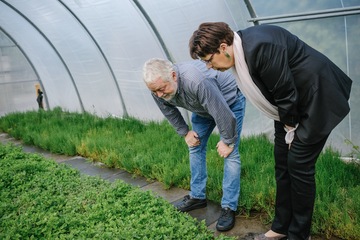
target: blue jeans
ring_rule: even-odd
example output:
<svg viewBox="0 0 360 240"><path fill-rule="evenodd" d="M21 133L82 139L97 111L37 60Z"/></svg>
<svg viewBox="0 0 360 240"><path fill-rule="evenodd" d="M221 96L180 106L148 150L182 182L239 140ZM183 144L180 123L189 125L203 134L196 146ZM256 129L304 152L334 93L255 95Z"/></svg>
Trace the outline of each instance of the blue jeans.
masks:
<svg viewBox="0 0 360 240"><path fill-rule="evenodd" d="M236 117L237 123L237 134L238 136L235 142L234 150L224 160L224 172L222 185L223 193L221 204L222 209L223 208L227 207L236 212L240 193L240 176L241 168L240 155L238 150L239 148L240 138L245 110L246 101L244 96L239 93L236 102L230 106L230 108ZM205 118L193 113L191 121L192 123L192 130L198 134L200 141L200 145L195 147L189 147L191 176L190 189L190 196L199 199L206 199L206 185L207 179L206 158L207 142L212 132L216 125L215 121L213 119Z"/></svg>

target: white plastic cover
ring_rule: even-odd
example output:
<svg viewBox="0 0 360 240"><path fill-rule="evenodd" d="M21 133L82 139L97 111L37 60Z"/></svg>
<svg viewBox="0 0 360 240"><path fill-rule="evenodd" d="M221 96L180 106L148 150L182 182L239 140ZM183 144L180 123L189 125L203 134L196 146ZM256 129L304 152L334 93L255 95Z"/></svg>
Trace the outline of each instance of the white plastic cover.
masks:
<svg viewBox="0 0 360 240"><path fill-rule="evenodd" d="M189 61L188 41L192 33L200 23L208 21L226 21L235 31L252 25L248 20L250 15L244 1L234 0L54 0L0 0L0 116L13 111L23 111L37 109L35 85L39 84L44 93L45 109L51 109L58 106L70 111L86 111L102 116L132 116L146 121L164 119L143 82L141 74L143 63L150 58L157 57L168 58L174 62ZM351 148L343 142L347 139L360 146L360 112L358 96L360 92L359 25L359 15L352 16L327 18L278 24L288 29L333 60L354 80L350 103L352 107L351 114L335 129L328 142L346 153L351 152ZM282 1L276 0L269 1L251 0L257 16L266 16L360 5L359 0L348 2L349 6L343 5L343 1L297 0ZM265 133L272 137L274 124L248 103L242 135ZM188 112L182 111L186 119Z"/></svg>

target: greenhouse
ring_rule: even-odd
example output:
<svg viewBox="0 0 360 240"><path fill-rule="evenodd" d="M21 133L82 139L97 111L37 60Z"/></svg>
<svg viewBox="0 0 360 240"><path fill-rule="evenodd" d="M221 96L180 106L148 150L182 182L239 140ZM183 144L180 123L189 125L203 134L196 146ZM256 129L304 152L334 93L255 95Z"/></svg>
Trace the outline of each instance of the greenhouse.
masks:
<svg viewBox="0 0 360 240"><path fill-rule="evenodd" d="M141 73L144 62L150 58L158 57L177 62L189 60L188 42L192 33L201 22L218 21L227 22L232 29L239 30L256 24L274 24L284 27L327 56L339 66L353 81L350 100L351 112L333 132L328 143L348 154L351 149L346 142L351 141L355 146L360 146L360 130L359 87L360 41L359 21L360 4L359 0L277 1L222 1L218 0L204 1L83 1L79 0L65 1L0 1L0 50L0 82L1 88L0 115L15 111L37 110L36 87L40 87L44 94L44 105L47 110L58 106L69 111L88 112L103 116L131 116L145 120L161 120L163 116L156 106L143 82ZM271 131L273 123L248 104L243 133L245 135L262 133Z"/></svg>
<svg viewBox="0 0 360 240"><path fill-rule="evenodd" d="M147 123L162 122L166 119L154 100L143 79L143 67L145 62L152 58L163 58L175 63L179 63L192 60L189 49L189 39L202 22L225 22L235 31L258 25L273 25L282 27L297 36L306 43L326 56L340 68L353 82L349 99L350 113L333 129L325 145L338 152L342 159L352 159L359 160L360 152L360 0L173 0L0 0L0 118L13 113L33 111L48 111L60 108L71 113L88 113L100 118L110 117L121 120L129 118ZM241 136L246 137L264 135L272 142L274 137L274 122L257 109L251 102L247 101ZM181 108L181 113L189 126L191 121L191 112ZM41 96L41 106L38 101Z"/></svg>

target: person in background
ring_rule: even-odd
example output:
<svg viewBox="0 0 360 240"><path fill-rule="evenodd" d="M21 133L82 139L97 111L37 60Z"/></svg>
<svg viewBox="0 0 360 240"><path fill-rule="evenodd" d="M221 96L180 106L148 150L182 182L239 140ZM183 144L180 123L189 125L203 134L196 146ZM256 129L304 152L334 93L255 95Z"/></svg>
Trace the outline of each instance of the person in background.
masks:
<svg viewBox="0 0 360 240"><path fill-rule="evenodd" d="M352 80L331 61L325 56L308 45L290 32L278 26L266 25L255 26L235 32L224 22L208 22L200 25L194 32L189 41L190 56L194 59L201 59L207 63L207 67L222 71L231 69L236 77L238 86L249 101L268 117L274 120L275 135L274 148L276 188L275 215L270 231L255 237L256 240L270 240L287 239L294 240L310 239L311 223L315 199L315 163L325 144L330 133L350 111L348 101L352 84Z"/></svg>
<svg viewBox="0 0 360 240"><path fill-rule="evenodd" d="M222 210L216 226L218 231L226 231L232 229L235 223L235 214L238 204L240 192L240 155L238 150L245 108L245 99L237 87L234 76L228 72L221 72L206 68L205 64L200 61L191 61L178 64L174 64L167 60L155 58L149 60L144 64L143 73L143 78L155 101L161 111L175 129L178 134L183 137L189 149L191 178L189 195L185 196L182 201L176 206L179 211L186 212L207 206L206 195L206 184L207 180L206 159L207 142L213 130L217 125L220 135L220 140L217 144L217 153L224 158L223 193L221 204ZM191 123L192 129L187 125L178 108L179 106L192 112Z"/></svg>
<svg viewBox="0 0 360 240"><path fill-rule="evenodd" d="M37 98L36 100L38 104L39 108L40 109L44 109L43 104L43 93L39 88L37 91Z"/></svg>

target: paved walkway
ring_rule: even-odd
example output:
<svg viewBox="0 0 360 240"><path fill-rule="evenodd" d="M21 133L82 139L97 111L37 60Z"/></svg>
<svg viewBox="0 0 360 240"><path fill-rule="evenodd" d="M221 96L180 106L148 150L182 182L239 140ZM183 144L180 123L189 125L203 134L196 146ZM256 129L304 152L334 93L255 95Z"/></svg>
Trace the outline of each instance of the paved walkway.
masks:
<svg viewBox="0 0 360 240"><path fill-rule="evenodd" d="M111 181L118 179L120 179L127 183L145 190L149 190L158 196L162 197L172 204L176 204L177 202L181 201L184 195L188 194L188 191L174 187L168 190L165 190L161 182L148 182L145 178L131 174L123 170L111 168L109 168L100 163L94 163L80 156L69 156L53 154L34 146L23 145L21 141L15 139L4 133L0 133L0 142L4 144L11 142L17 146L22 146L24 152L35 153L40 153L45 157L53 160L60 164L67 164L78 170L82 173L92 176L98 176L104 179ZM267 227L263 226L257 217L253 218L247 218L237 215L235 227L231 230L226 232L221 232L225 235L230 236L236 236L239 240L252 239L245 236L250 232L260 233L266 231ZM191 216L199 220L205 220L206 224L210 230L214 231L215 237L221 233L216 230L216 222L220 214L221 207L213 202L208 201L208 206L202 209L198 209L188 212Z"/></svg>

